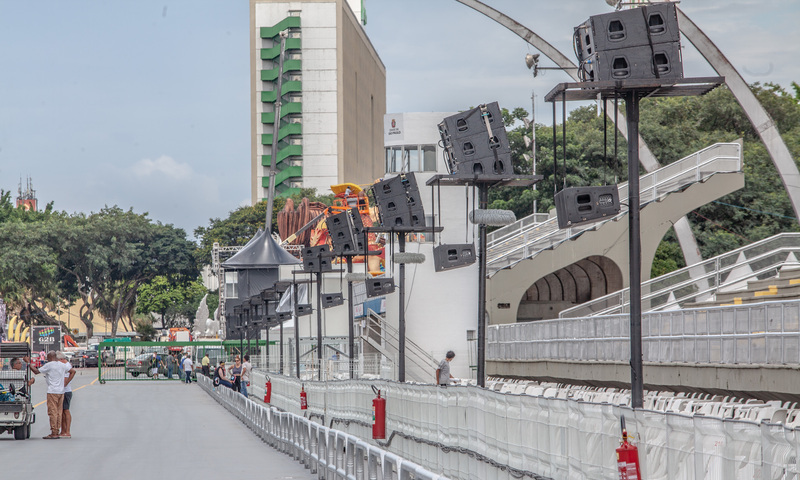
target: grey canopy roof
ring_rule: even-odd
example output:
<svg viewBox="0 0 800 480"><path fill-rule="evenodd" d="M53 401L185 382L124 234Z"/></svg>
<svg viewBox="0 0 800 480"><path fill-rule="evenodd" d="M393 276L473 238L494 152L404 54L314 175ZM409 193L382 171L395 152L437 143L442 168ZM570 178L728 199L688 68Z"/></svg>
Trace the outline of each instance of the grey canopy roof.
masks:
<svg viewBox="0 0 800 480"><path fill-rule="evenodd" d="M222 264L223 268L232 270L261 268L271 266L299 264L302 262L292 255L279 245L275 239L263 229L259 229L250 241L237 253Z"/></svg>

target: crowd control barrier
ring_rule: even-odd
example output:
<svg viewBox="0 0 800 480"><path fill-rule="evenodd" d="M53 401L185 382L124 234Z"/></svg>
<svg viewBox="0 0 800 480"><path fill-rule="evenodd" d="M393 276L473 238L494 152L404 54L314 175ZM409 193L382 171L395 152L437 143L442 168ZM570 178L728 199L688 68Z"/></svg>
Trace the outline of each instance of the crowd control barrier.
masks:
<svg viewBox="0 0 800 480"><path fill-rule="evenodd" d="M257 403L228 388L222 387L214 388L212 380L200 375L197 382L207 393L239 419L259 437L268 444L298 461L319 478L330 480L448 480L444 477L435 474L416 464L368 443L351 434L322 425L301 416Z"/></svg>
<svg viewBox="0 0 800 480"><path fill-rule="evenodd" d="M781 480L798 478L799 431L783 424L711 417L696 413L679 413L638 409L607 403L595 403L573 399L497 392L472 386L452 386L443 388L432 385L400 383L381 380L348 380L324 382L303 382L308 404L307 417L316 423L341 429L361 439L447 477L462 479L553 479L576 480L618 479L616 450L619 446L620 417L625 416L627 429L639 451L643 479L647 480L754 479ZM273 407L299 415L301 382L295 378L271 375ZM386 401L386 441L371 440L373 387L379 388ZM253 397L263 398L264 372L255 371Z"/></svg>

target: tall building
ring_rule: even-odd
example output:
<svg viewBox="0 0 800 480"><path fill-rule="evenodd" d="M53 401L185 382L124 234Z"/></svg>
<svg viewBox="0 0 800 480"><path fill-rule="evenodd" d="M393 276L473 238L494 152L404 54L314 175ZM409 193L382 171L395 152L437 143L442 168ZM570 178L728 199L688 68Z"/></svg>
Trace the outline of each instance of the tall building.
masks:
<svg viewBox="0 0 800 480"><path fill-rule="evenodd" d="M382 123L386 108L386 76L385 67L364 31L361 20L365 18L361 0L304 0L298 1L250 0L251 36L251 199L254 204L267 197L272 143L277 140L277 162L276 195L286 196L305 188L316 188L319 193L326 193L332 184L347 182L362 184L371 183L384 174ZM276 89L280 51L280 31L288 30L284 54L280 118L275 119Z"/></svg>

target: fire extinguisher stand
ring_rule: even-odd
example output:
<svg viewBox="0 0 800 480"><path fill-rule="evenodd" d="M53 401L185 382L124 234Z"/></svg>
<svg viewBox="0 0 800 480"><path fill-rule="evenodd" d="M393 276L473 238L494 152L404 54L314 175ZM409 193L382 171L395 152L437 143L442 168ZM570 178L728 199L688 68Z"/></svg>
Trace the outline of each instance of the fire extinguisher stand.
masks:
<svg viewBox="0 0 800 480"><path fill-rule="evenodd" d="M620 447L616 449L618 470L619 472L619 480L642 480L640 470L640 466L638 454L638 449L635 445L628 443L628 436L625 421L625 417L621 415L622 441Z"/></svg>
<svg viewBox="0 0 800 480"><path fill-rule="evenodd" d="M300 409L303 410L307 410L307 394L304 389L304 384L301 384L300 401Z"/></svg>

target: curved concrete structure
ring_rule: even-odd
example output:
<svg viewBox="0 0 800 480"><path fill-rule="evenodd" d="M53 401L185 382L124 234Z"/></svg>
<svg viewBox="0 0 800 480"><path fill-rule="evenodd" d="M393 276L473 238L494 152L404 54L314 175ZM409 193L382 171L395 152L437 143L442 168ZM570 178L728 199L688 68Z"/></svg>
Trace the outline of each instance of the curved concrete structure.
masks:
<svg viewBox="0 0 800 480"><path fill-rule="evenodd" d="M752 125L763 142L773 161L780 175L792 205L796 217L800 218L800 173L774 122L752 92L743 78L714 43L710 39L681 9L677 8L680 29L687 39L693 44L719 75L724 76L727 85L745 112Z"/></svg>
<svg viewBox="0 0 800 480"><path fill-rule="evenodd" d="M613 280L614 285L629 285L628 268L619 268L628 264L628 224L626 214L615 219L598 225L595 230L587 230L578 237L517 263L513 267L500 270L493 275L487 289L487 308L490 313L490 324L513 323L517 321L517 313L532 287L546 289L548 298L561 298L561 303L566 304L562 282L557 281L559 271L572 269L574 264L589 261L599 264L600 271L593 274L606 276L619 270L619 281ZM657 247L664 235L674 222L689 212L715 199L744 187L744 174L740 172L714 174L704 182L694 183L682 190L668 194L659 200L645 205L641 210L642 277L648 279ZM596 289L590 292L593 299L601 292L600 283L596 281ZM551 318L556 317L559 309L553 308ZM542 277L546 282L539 282ZM565 279L563 272L560 278Z"/></svg>
<svg viewBox="0 0 800 480"><path fill-rule="evenodd" d="M502 25L536 48L562 69L575 81L579 81L577 74L577 66L562 53L530 29L524 26L512 18L477 0L456 0ZM676 221L673 225L687 265L692 265L702 260L696 239L686 218L682 217ZM639 135L639 154L640 162L648 173L661 167L654 156L643 139ZM614 118L612 108L607 114L615 124L624 138L628 138L627 125L622 114L618 111L618 118Z"/></svg>

